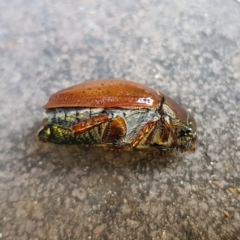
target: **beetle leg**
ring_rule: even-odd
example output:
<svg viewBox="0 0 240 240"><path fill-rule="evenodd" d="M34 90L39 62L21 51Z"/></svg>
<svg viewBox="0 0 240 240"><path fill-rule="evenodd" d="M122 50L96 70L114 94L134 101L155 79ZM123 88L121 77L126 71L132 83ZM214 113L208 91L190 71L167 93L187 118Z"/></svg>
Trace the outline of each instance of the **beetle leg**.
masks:
<svg viewBox="0 0 240 240"><path fill-rule="evenodd" d="M72 126L72 137L74 137L80 134L90 130L97 126L98 126L109 121L110 121L110 119L108 115L99 115L80 122Z"/></svg>
<svg viewBox="0 0 240 240"><path fill-rule="evenodd" d="M103 137L103 142L106 143L114 143L119 142L120 139L126 135L127 129L126 123L124 119L123 118L118 116L111 120L105 130Z"/></svg>
<svg viewBox="0 0 240 240"><path fill-rule="evenodd" d="M172 148L177 147L177 134L175 133L175 129L172 123L169 118L169 117L163 119L166 121L164 121L165 123L165 129L167 136L166 135L167 139L168 144L169 143L171 139L172 142L171 147ZM172 139L169 138L171 137Z"/></svg>
<svg viewBox="0 0 240 240"><path fill-rule="evenodd" d="M111 116L107 115L99 115L101 116L96 116L83 121L76 124L71 127L72 131L71 135L73 136L71 137L76 137L81 134L87 132L100 125L108 122L108 123L103 133L102 138L102 146L106 145L113 149L118 149L122 147L123 147L121 141L120 143L121 138L125 136L127 131L127 127L124 119L123 118L118 116L112 119L111 120Z"/></svg>
<svg viewBox="0 0 240 240"><path fill-rule="evenodd" d="M154 124L154 128L149 135L146 140L145 144L156 147L158 149L160 149L160 151L170 151L175 147L177 147L177 136L173 125L172 122L169 117L166 116L157 121L155 125Z"/></svg>
<svg viewBox="0 0 240 240"><path fill-rule="evenodd" d="M146 124L142 130L137 136L131 143L132 144L130 144L132 148L136 147L139 143L146 135L151 129L154 125L155 125L156 121L152 120L150 121Z"/></svg>

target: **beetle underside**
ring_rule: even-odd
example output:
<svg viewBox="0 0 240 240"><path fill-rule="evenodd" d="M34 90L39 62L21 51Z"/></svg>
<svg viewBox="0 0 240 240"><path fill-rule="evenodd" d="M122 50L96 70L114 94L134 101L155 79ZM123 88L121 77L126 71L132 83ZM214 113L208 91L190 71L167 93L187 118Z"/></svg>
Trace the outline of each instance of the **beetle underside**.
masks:
<svg viewBox="0 0 240 240"><path fill-rule="evenodd" d="M62 144L77 144L103 146L113 149L129 149L136 148L140 149L149 148L156 149L160 151L170 151L174 148L184 151L193 150L195 143L195 139L182 132L189 127L177 120L169 116L159 112L155 109L118 109L112 108L108 109L98 108L56 108L46 110L45 116L43 121L42 128L39 130L38 137L41 141Z"/></svg>

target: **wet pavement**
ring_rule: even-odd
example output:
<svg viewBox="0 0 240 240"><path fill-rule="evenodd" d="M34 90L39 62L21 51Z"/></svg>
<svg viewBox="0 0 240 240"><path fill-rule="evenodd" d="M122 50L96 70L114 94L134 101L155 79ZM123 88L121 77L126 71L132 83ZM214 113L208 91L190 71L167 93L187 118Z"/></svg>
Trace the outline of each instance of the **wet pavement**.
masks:
<svg viewBox="0 0 240 240"><path fill-rule="evenodd" d="M0 123L0 239L112 239L116 240L181 239L240 239L240 20L240 2L219 0L177 1L85 1L29 1L17 0L11 1L1 0L0 5L0 105L1 110ZM143 83L172 97L191 112L195 117L198 128L198 143L195 153L184 153L176 152L159 156L148 155L143 152L113 152L96 148L47 144L36 141L35 136L40 125L43 114L42 106L46 103L51 94L63 88L88 80L101 78L121 78Z"/></svg>

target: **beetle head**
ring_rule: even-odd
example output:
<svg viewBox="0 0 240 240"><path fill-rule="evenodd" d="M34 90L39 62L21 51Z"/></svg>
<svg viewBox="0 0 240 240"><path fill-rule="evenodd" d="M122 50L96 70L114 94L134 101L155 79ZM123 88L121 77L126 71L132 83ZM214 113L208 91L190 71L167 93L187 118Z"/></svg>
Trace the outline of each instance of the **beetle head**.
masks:
<svg viewBox="0 0 240 240"><path fill-rule="evenodd" d="M195 120L191 114L189 113L175 101L171 98L165 95L165 100L163 104L163 110L164 114L170 117L171 122L174 132L176 136L176 142L175 144L177 148L181 151L194 151L195 149L197 133L196 132L196 124Z"/></svg>

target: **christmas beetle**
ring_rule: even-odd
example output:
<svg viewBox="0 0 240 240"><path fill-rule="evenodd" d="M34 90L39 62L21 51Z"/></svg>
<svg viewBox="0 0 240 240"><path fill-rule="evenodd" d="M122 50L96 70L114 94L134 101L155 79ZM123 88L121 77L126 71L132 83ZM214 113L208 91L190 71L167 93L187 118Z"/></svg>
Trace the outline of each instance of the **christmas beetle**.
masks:
<svg viewBox="0 0 240 240"><path fill-rule="evenodd" d="M140 149L148 148L163 151L170 151L174 149L182 151L191 151L195 150L196 138L196 123L193 117L173 99L142 84L125 80L109 79L111 80L97 80L81 83L62 90L52 95L47 103L44 107L46 110L42 125L37 135L38 139L44 142L48 142L62 144L77 144L103 146L112 149L131 149L135 148Z"/></svg>

